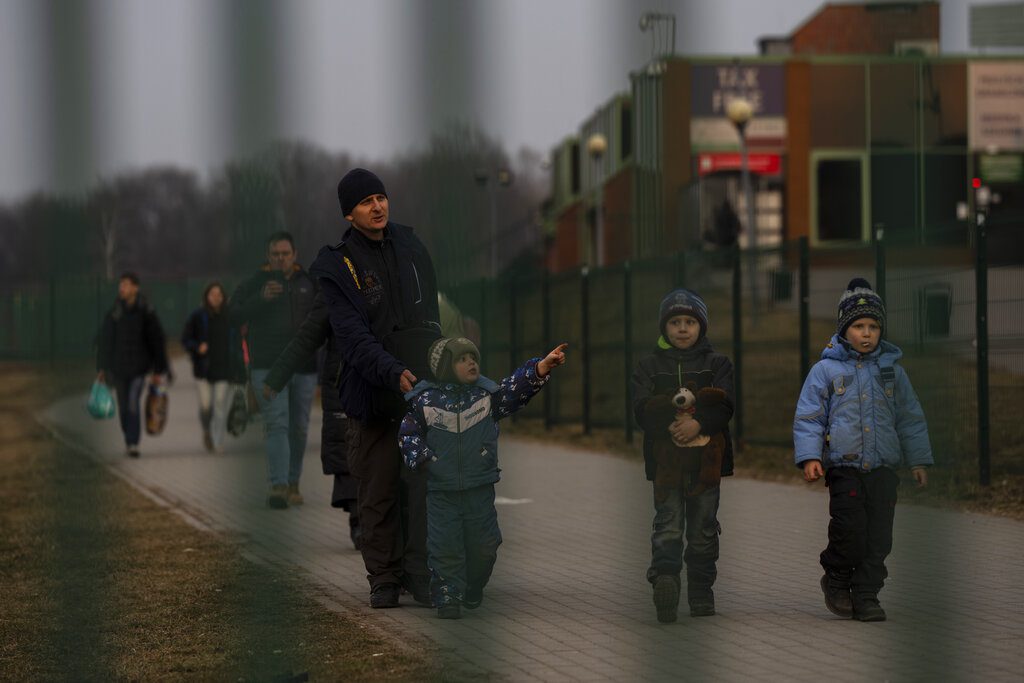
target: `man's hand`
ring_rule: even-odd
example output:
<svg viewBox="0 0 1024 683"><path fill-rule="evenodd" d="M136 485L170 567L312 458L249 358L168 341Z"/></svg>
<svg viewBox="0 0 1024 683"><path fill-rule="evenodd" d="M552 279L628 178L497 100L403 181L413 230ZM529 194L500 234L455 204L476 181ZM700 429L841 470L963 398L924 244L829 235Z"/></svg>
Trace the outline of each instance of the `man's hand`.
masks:
<svg viewBox="0 0 1024 683"><path fill-rule="evenodd" d="M283 284L275 280L270 280L265 283L261 292L261 296L265 301L270 301L278 297L284 290Z"/></svg>
<svg viewBox="0 0 1024 683"><path fill-rule="evenodd" d="M199 355L206 355L209 347L207 342L201 342L197 350Z"/></svg>
<svg viewBox="0 0 1024 683"><path fill-rule="evenodd" d="M544 378L552 369L565 363L566 359L564 352L568 345L567 343L561 343L537 364L537 375Z"/></svg>
<svg viewBox="0 0 1024 683"><path fill-rule="evenodd" d="M409 370L405 368L400 378L400 389L403 394L412 390L413 387L418 381L414 374Z"/></svg>
<svg viewBox="0 0 1024 683"><path fill-rule="evenodd" d="M271 401L277 396L277 392L275 392L268 384L263 384L262 395L265 401Z"/></svg>
<svg viewBox="0 0 1024 683"><path fill-rule="evenodd" d="M687 442L698 436L701 426L697 420L693 419L683 420L678 418L670 424L668 429L674 441Z"/></svg>
<svg viewBox="0 0 1024 683"><path fill-rule="evenodd" d="M823 468L820 460L809 460L804 463L803 468L805 481L810 482L814 482L821 478L824 474Z"/></svg>
<svg viewBox="0 0 1024 683"><path fill-rule="evenodd" d="M928 480L927 469L924 467L914 467L911 471L912 475L916 482L917 488L923 488L927 487Z"/></svg>
<svg viewBox="0 0 1024 683"><path fill-rule="evenodd" d="M150 377L149 381L151 385L156 386L160 386L163 382L162 376L158 373L153 373Z"/></svg>

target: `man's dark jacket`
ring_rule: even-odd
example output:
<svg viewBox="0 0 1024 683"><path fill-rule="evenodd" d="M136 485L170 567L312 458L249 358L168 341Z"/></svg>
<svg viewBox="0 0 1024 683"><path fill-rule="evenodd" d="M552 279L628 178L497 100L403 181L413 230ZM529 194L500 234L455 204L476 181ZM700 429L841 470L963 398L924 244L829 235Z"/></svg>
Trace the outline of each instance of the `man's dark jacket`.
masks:
<svg viewBox="0 0 1024 683"><path fill-rule="evenodd" d="M139 295L134 305L128 306L119 298L104 318L98 339L97 368L112 376L108 381L115 378L126 380L153 372L164 373L168 371L165 334L156 313L145 298Z"/></svg>
<svg viewBox="0 0 1024 683"><path fill-rule="evenodd" d="M653 442L658 439L671 439L667 428L675 418L674 408L665 414L647 409L648 403L653 396L673 396L681 386L688 386L695 395L701 388L712 387L724 390L728 399L714 406L699 406L693 417L701 424L700 434L710 436L724 431L726 444L722 467L722 476L733 475L733 449L728 427L734 409L733 366L727 357L714 351L707 337L702 337L692 348L680 350L660 340L653 353L639 360L632 377L634 415L644 432L644 448L646 479L653 480L655 476L655 463L653 455Z"/></svg>
<svg viewBox="0 0 1024 683"><path fill-rule="evenodd" d="M349 417L362 421L384 417L374 406L374 392L382 389L400 393L400 376L407 366L383 349L382 336L395 328L434 327L440 332L436 279L432 262L425 247L410 227L390 222L384 230L384 239L378 242L367 239L350 227L338 245L322 248L309 272L318 282L329 310L329 321L344 363L338 380L342 407ZM397 267L397 273L384 272L389 263ZM377 303L367 303L372 295Z"/></svg>
<svg viewBox="0 0 1024 683"><path fill-rule="evenodd" d="M306 271L296 264L290 277L284 280L280 271L272 270L266 265L238 286L230 300L229 313L232 324L239 327L248 323L246 338L249 348L251 367L261 369L268 369L290 341L311 310L317 289L315 282ZM269 301L263 299L261 294L265 284L272 279L278 279L284 287L284 292ZM295 371L301 373L311 373L316 371L315 359L311 358Z"/></svg>

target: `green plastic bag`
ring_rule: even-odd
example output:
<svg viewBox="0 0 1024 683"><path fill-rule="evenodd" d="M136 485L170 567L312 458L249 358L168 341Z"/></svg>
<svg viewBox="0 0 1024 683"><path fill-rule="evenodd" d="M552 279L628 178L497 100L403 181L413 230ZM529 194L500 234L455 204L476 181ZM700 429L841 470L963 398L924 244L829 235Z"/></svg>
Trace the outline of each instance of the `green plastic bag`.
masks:
<svg viewBox="0 0 1024 683"><path fill-rule="evenodd" d="M108 419L114 417L116 410L114 400L112 395L107 385L99 381L94 381L87 404L87 410L92 417L98 419Z"/></svg>

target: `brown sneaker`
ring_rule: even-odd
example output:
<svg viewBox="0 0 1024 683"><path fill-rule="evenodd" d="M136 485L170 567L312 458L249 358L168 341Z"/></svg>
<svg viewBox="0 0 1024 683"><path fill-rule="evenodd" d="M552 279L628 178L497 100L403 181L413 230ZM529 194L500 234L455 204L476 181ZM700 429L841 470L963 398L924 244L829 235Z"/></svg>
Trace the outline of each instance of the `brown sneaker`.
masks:
<svg viewBox="0 0 1024 683"><path fill-rule="evenodd" d="M288 500L288 487L284 485L277 485L272 486L267 499L267 503L270 508L277 509L287 509L289 503Z"/></svg>
<svg viewBox="0 0 1024 683"><path fill-rule="evenodd" d="M299 490L298 483L288 484L287 493L287 503L294 506L301 505L304 503L304 499Z"/></svg>

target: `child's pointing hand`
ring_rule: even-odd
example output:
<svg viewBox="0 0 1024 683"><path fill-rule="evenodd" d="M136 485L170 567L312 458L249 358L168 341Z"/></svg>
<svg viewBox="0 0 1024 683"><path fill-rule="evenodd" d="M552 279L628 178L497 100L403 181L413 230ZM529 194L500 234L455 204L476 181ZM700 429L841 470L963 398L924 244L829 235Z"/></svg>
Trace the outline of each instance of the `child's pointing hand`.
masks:
<svg viewBox="0 0 1024 683"><path fill-rule="evenodd" d="M566 359L565 350L569 344L563 343L559 345L537 364L537 373L539 377L545 377L553 368L564 364Z"/></svg>

